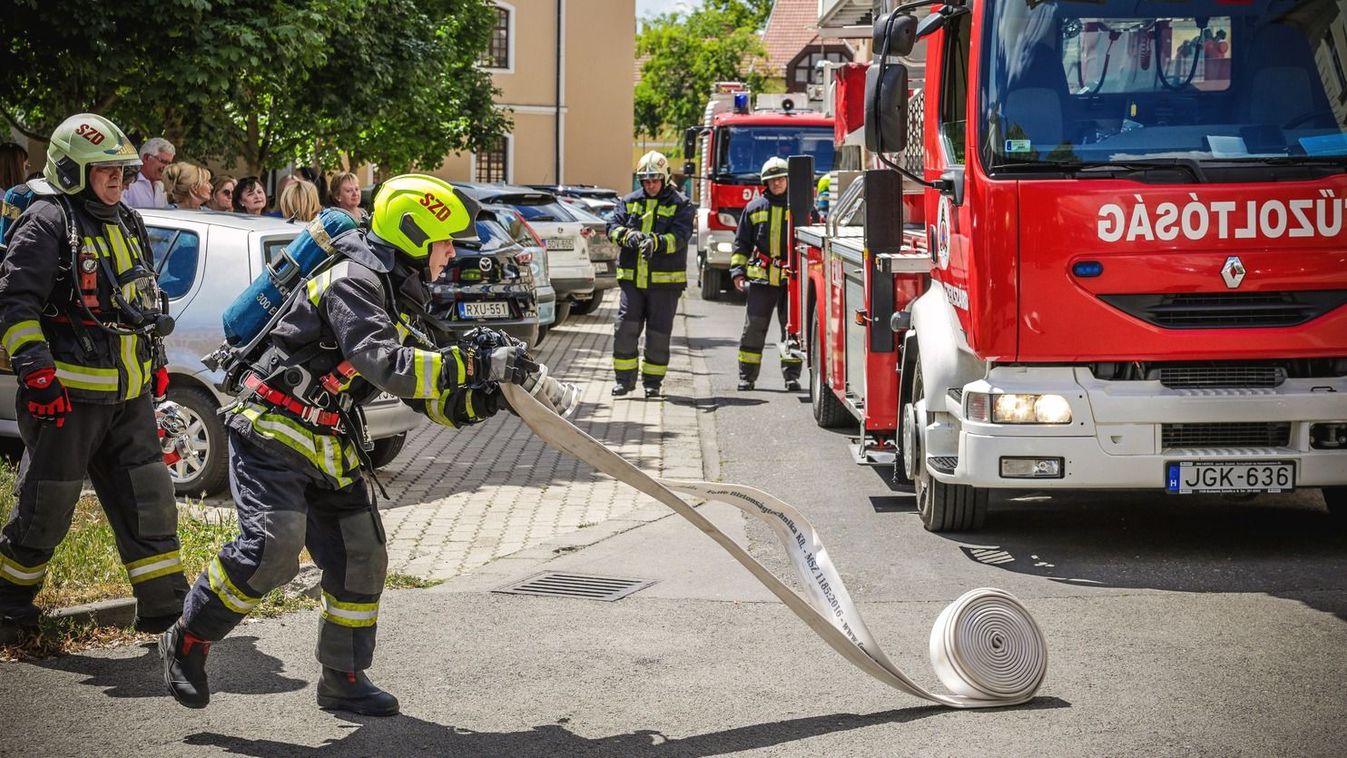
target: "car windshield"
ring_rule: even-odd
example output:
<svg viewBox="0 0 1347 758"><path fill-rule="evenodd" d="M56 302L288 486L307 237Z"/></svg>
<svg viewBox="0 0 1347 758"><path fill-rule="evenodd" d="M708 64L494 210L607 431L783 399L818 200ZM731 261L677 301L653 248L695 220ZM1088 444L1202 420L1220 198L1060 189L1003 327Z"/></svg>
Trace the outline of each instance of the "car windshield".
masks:
<svg viewBox="0 0 1347 758"><path fill-rule="evenodd" d="M606 223L603 219L582 207L577 204L563 204L562 207L568 218L573 221L589 224L602 224Z"/></svg>
<svg viewBox="0 0 1347 758"><path fill-rule="evenodd" d="M788 158L792 155L810 155L814 157L814 171L820 175L832 169L834 154L834 136L832 127L756 126L730 126L720 132L716 151L715 172L718 176L756 182L762 166L771 157Z"/></svg>
<svg viewBox="0 0 1347 758"><path fill-rule="evenodd" d="M989 22L980 99L983 155L991 166L1021 167L1155 161L1280 163L1347 161L1347 139L1342 126L1347 119L1347 26L1337 0L1011 0L988 4Z"/></svg>

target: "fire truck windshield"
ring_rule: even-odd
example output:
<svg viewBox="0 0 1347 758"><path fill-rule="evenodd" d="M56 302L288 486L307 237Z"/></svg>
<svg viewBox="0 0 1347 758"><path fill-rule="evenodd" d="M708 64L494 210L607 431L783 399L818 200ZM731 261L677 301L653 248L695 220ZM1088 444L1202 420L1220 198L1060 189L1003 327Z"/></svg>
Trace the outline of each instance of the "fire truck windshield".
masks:
<svg viewBox="0 0 1347 758"><path fill-rule="evenodd" d="M1045 168L1168 161L1199 165L1239 163L1253 166L1347 162L1347 20L1339 0L1008 0L988 3L988 30L981 80L981 155L990 167Z"/></svg>
<svg viewBox="0 0 1347 758"><path fill-rule="evenodd" d="M771 157L788 158L792 155L813 155L816 175L831 171L834 156L833 129L825 126L807 127L782 125L778 126L730 126L718 132L713 174L716 180L732 180L756 183L762 166Z"/></svg>

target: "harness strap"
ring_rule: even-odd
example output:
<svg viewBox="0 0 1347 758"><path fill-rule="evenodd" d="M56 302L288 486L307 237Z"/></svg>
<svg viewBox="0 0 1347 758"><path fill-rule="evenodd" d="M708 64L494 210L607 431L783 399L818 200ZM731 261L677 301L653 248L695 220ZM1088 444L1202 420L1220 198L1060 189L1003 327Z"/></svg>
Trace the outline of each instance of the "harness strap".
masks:
<svg viewBox="0 0 1347 758"><path fill-rule="evenodd" d="M243 380L243 386L257 397L272 405L290 411L307 423L339 430L344 428L341 417L338 413L303 403L294 397L271 387L254 373L247 373Z"/></svg>

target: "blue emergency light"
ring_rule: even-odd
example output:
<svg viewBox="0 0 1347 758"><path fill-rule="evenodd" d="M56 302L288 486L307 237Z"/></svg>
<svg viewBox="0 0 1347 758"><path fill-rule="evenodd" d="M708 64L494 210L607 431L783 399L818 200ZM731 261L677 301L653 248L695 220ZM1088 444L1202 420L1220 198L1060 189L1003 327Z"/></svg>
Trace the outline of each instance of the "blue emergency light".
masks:
<svg viewBox="0 0 1347 758"><path fill-rule="evenodd" d="M747 92L736 92L733 100L735 112L746 112L748 109L748 104L749 96Z"/></svg>
<svg viewBox="0 0 1347 758"><path fill-rule="evenodd" d="M1100 276L1103 271L1102 263L1095 261L1082 261L1073 264L1072 269L1073 274L1080 278L1092 278Z"/></svg>

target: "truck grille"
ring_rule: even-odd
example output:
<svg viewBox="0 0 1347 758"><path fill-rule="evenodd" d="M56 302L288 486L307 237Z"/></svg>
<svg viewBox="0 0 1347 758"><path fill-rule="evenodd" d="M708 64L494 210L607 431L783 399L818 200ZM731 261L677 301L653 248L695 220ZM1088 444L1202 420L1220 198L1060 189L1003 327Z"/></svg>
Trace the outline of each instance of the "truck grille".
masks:
<svg viewBox="0 0 1347 758"><path fill-rule="evenodd" d="M1162 448L1237 447L1284 447L1290 444L1290 422L1249 423L1182 423L1162 425Z"/></svg>
<svg viewBox="0 0 1347 758"><path fill-rule="evenodd" d="M1212 366L1183 366L1163 367L1158 370L1159 380L1163 386L1172 389L1231 388L1274 388L1281 385L1286 379L1285 369L1273 366L1255 366L1216 365Z"/></svg>
<svg viewBox="0 0 1347 758"><path fill-rule="evenodd" d="M1303 324L1347 303L1347 290L1321 290L1317 291L1254 292L1243 293L1233 292L1157 294L1099 295L1100 299L1136 318L1161 327L1174 329L1280 327Z"/></svg>

